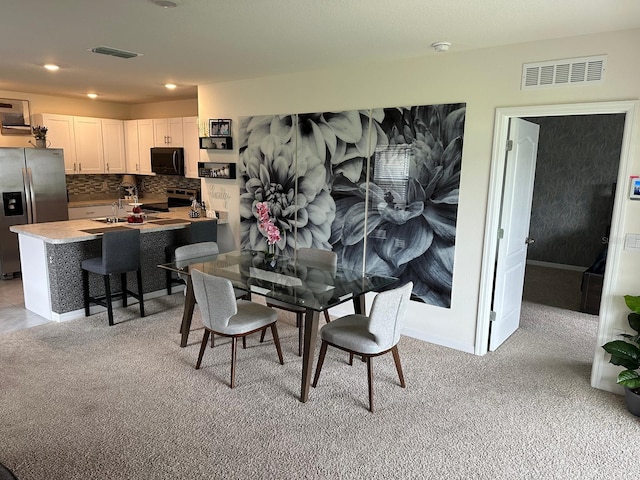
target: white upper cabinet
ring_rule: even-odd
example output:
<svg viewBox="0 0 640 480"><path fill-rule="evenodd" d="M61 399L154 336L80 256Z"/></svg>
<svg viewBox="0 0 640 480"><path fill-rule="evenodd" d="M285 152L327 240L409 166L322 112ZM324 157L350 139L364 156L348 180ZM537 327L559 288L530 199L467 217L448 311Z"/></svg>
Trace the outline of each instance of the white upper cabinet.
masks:
<svg viewBox="0 0 640 480"><path fill-rule="evenodd" d="M145 175L152 175L153 173L151 169L151 154L150 150L154 145L154 128L152 119L146 120L138 120L138 146L139 152L140 172L138 173Z"/></svg>
<svg viewBox="0 0 640 480"><path fill-rule="evenodd" d="M180 116L176 118L157 119L153 119L154 143L155 147L184 147L183 124L183 120Z"/></svg>
<svg viewBox="0 0 640 480"><path fill-rule="evenodd" d="M126 173L124 127L124 122L120 120L102 119L103 151L104 149L104 172L108 174L113 174Z"/></svg>
<svg viewBox="0 0 640 480"><path fill-rule="evenodd" d="M77 173L77 166L75 142L73 116L52 114L35 114L32 119L32 125L46 126L48 130L47 135L47 141L50 142L49 147L63 149L65 169L65 174L73 174Z"/></svg>
<svg viewBox="0 0 640 480"><path fill-rule="evenodd" d="M104 173L104 155L102 137L102 124L101 119L89 117L74 117L74 131L76 142L76 152L78 164L78 173L89 174L93 174Z"/></svg>
<svg viewBox="0 0 640 480"><path fill-rule="evenodd" d="M191 178L198 178L198 165L200 152L199 143L198 117L185 117L182 119L184 143L185 176Z"/></svg>

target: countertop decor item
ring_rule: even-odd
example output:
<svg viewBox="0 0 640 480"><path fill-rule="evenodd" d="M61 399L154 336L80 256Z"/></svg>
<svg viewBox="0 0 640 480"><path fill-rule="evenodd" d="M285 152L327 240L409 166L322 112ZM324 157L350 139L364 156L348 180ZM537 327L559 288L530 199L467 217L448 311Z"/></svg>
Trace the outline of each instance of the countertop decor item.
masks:
<svg viewBox="0 0 640 480"><path fill-rule="evenodd" d="M606 343L603 347L605 351L611 354L610 363L614 365L619 365L625 368L617 377L617 383L625 387L625 397L627 409L636 416L640 416L640 296L624 295L626 305L632 311L627 315L629 325L635 332L635 334L620 334L625 340L614 340Z"/></svg>

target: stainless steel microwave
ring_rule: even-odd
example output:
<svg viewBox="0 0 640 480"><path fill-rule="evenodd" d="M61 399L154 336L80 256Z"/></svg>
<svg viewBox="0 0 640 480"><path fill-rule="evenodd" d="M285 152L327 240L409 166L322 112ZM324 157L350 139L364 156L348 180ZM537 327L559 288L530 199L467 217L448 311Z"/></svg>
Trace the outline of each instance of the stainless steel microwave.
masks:
<svg viewBox="0 0 640 480"><path fill-rule="evenodd" d="M151 168L153 172L159 175L175 175L184 176L184 148L169 148L163 147L161 148L151 148Z"/></svg>

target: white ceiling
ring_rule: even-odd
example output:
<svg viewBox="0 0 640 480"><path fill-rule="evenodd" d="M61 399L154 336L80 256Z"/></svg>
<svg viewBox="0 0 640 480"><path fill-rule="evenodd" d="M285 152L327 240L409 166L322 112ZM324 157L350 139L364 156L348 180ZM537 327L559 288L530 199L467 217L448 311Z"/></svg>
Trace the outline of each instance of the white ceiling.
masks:
<svg viewBox="0 0 640 480"><path fill-rule="evenodd" d="M146 0L3 0L0 9L0 90L82 97L89 91L97 92L102 100L127 103L139 103L196 97L196 85L315 69L356 62L435 54L430 47L431 43L444 40L452 43L451 52L546 39L640 28L640 0L207 0L176 0L177 8L163 9ZM122 59L88 52L95 46L107 46L143 54L135 59ZM59 64L62 70L52 73L43 70L42 65L49 62ZM177 83L178 88L171 92L162 87L167 82Z"/></svg>

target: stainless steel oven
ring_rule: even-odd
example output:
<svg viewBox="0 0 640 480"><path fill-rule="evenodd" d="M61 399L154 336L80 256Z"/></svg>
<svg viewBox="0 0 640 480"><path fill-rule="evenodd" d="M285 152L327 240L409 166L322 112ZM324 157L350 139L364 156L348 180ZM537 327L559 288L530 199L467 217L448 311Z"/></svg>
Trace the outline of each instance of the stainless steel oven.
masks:
<svg viewBox="0 0 640 480"><path fill-rule="evenodd" d="M168 212L170 208L190 206L193 198L200 202L200 190L195 189L168 188L165 193L167 198L166 202L144 203L143 208L150 211L159 211Z"/></svg>

